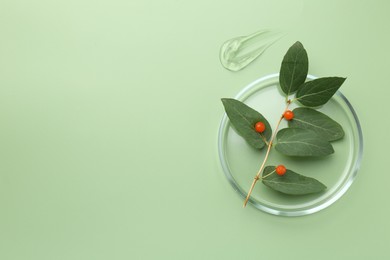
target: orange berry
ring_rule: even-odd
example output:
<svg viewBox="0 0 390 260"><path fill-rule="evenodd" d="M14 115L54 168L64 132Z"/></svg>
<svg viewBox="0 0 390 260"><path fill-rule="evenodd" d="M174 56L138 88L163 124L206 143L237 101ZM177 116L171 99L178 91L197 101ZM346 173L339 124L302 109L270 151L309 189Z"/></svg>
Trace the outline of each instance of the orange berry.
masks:
<svg viewBox="0 0 390 260"><path fill-rule="evenodd" d="M283 115L283 117L287 120L292 120L294 118L294 114L291 110L287 110Z"/></svg>
<svg viewBox="0 0 390 260"><path fill-rule="evenodd" d="M284 165L278 165L275 169L276 173L281 176L285 174L287 170L286 169Z"/></svg>
<svg viewBox="0 0 390 260"><path fill-rule="evenodd" d="M257 122L255 125L255 131L261 133L263 133L265 131L265 127L266 128L264 123L262 122Z"/></svg>

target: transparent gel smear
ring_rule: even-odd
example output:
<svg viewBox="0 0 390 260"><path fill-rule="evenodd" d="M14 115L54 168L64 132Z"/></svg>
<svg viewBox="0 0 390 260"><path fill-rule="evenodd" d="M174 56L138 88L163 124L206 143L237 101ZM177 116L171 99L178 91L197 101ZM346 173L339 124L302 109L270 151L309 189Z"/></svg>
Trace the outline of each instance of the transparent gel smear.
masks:
<svg viewBox="0 0 390 260"><path fill-rule="evenodd" d="M268 48L274 43L282 37L281 32L273 32L269 30L262 30L247 36L242 36L231 39L227 41L221 46L220 53L220 60L222 65L227 69L233 71L238 71L242 69L248 65L262 54Z"/></svg>

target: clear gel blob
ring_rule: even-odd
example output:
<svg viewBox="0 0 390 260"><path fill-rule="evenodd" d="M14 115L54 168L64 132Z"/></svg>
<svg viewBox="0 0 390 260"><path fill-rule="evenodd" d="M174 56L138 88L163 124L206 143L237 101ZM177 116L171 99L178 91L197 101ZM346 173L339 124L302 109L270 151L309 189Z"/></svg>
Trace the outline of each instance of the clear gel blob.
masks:
<svg viewBox="0 0 390 260"><path fill-rule="evenodd" d="M283 36L280 32L273 32L269 30L262 30L247 36L242 36L231 39L227 41L221 46L220 53L220 60L222 65L227 69L233 71L238 71L242 69L248 65L258 57L269 47Z"/></svg>

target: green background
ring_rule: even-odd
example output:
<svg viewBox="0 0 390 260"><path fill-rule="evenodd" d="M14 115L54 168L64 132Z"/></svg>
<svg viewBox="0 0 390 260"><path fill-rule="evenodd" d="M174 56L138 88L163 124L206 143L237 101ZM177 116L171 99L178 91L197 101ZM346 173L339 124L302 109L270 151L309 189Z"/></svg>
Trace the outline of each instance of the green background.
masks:
<svg viewBox="0 0 390 260"><path fill-rule="evenodd" d="M388 150L389 145L386 106L390 93L388 79L390 64L389 1L259 1L101 0L36 1L0 0L0 259L4 260L150 259L383 259L389 257L390 228ZM309 73L319 76L339 75L349 77L341 89L355 107L362 125L365 142L363 162L357 178L346 194L332 206L314 215L294 218L271 216L250 206L242 210L242 201L224 177L217 156L217 133L223 110L219 98L234 96L246 85L259 77L277 72L285 50L298 39L308 51L310 60ZM236 73L225 70L220 64L218 55L221 44L230 38L251 33L264 28L278 29L288 34L244 70Z"/></svg>

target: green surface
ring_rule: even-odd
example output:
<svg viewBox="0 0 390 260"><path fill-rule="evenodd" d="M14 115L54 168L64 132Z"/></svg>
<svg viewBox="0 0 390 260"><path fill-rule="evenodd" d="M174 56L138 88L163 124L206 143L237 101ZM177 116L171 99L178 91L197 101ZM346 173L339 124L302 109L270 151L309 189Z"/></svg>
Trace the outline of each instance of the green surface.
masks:
<svg viewBox="0 0 390 260"><path fill-rule="evenodd" d="M390 258L389 191L390 174L387 168L389 140L387 136L389 123L384 112L390 91L388 85L388 70L390 66L389 1L176 1L103 0L37 1L1 0L0 9L0 260L167 259L314 259L374 259ZM357 178L348 192L332 206L314 215L296 218L276 217L249 207L242 209L242 201L224 177L217 156L217 130L224 110L219 98L235 96L245 85L262 76L279 71L280 63L288 47L297 40L301 41L308 52L310 62L309 73L319 76L337 75L348 77L341 89L355 107L362 124L365 141L363 164ZM219 47L227 40L240 35L246 35L265 28L277 28L288 34L273 45L257 60L242 71L234 73L223 68L219 61Z"/></svg>

